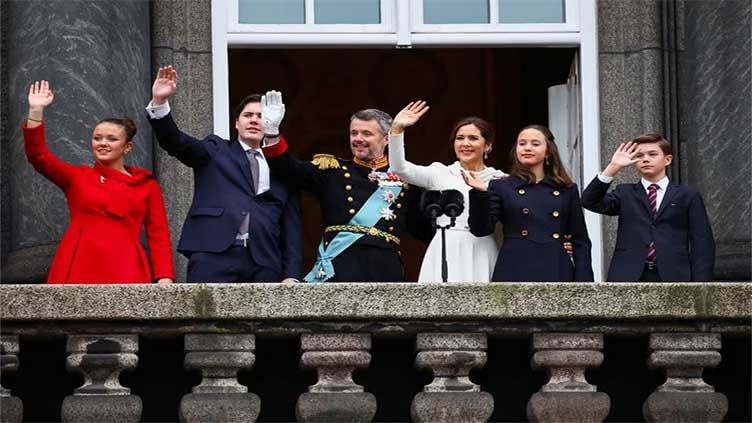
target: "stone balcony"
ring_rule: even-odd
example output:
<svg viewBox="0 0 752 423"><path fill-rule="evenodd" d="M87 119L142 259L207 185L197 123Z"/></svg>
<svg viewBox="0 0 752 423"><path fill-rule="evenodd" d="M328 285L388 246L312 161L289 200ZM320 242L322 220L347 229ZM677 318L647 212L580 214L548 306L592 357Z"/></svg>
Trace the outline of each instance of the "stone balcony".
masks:
<svg viewBox="0 0 752 423"><path fill-rule="evenodd" d="M0 287L2 385L0 392L2 422L60 420L69 422L146 421L226 422L231 421L354 421L477 422L490 421L583 422L647 420L652 422L741 421L750 419L750 332L752 328L752 283L662 284L525 283L521 284L310 284L122 285L4 285Z"/></svg>

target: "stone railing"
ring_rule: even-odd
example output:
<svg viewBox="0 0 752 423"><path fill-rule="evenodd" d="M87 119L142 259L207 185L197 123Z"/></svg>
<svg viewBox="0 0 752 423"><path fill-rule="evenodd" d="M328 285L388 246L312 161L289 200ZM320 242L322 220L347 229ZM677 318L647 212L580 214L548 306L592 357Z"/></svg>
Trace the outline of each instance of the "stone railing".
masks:
<svg viewBox="0 0 752 423"><path fill-rule="evenodd" d="M63 399L59 417L66 422L142 421L143 399L120 384L120 373L138 368L140 337L167 335L181 338L185 371L197 371L202 377L180 401L178 415L182 422L255 421L265 401L238 381L239 372L254 368L258 337L299 337L301 368L316 371L318 380L297 398L295 415L300 422L337 421L367 422L374 419L380 399L353 379L353 371L370 367L373 340L394 336L414 339L416 371L431 371L432 379L413 397L409 416L416 422L482 422L490 420L496 406L503 415L504 400L484 391L470 378L493 357L489 350L490 340L530 337L531 366L548 372L548 380L527 401L527 418L534 422L603 422L612 408L611 397L586 378L586 369L598 369L604 361L604 342L613 337L647 337L648 343L647 367L665 373L665 383L657 385L641 406L644 419L653 422L720 422L732 406L749 408L749 404L732 404L703 379L703 371L720 365L722 336L749 337L752 317L752 283L715 284L538 284L354 284L290 285L268 284L198 285L4 285L0 287L2 376L10 376L24 366L23 337L66 337L67 371L83 375L83 384ZM15 396L12 384L0 387L2 421L22 421L24 397ZM749 385L749 374L741 374L741 385Z"/></svg>

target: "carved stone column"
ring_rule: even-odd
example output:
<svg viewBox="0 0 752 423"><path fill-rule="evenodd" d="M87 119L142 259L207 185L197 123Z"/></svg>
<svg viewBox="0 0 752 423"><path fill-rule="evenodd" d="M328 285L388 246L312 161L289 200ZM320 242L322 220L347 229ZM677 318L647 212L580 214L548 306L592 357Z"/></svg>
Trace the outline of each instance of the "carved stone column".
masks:
<svg viewBox="0 0 752 423"><path fill-rule="evenodd" d="M18 368L19 338L17 335L4 335L0 337L0 376L5 376L16 372ZM14 423L22 421L23 404L20 398L11 395L11 391L0 384L0 417L4 423Z"/></svg>
<svg viewBox="0 0 752 423"><path fill-rule="evenodd" d="M139 422L142 411L142 402L139 396L130 395L130 389L122 386L119 381L119 376L122 371L135 369L138 362L138 335L69 335L67 341L68 356L66 366L70 372L81 372L84 377L84 384L74 390L74 395L66 396L62 405L62 422L90 423L113 422Z"/></svg>
<svg viewBox="0 0 752 423"><path fill-rule="evenodd" d="M721 422L728 410L728 402L726 396L714 391L714 387L704 382L702 375L703 369L716 367L721 362L721 334L701 333L665 333L663 334L651 334L649 344L650 354L647 364L650 369L665 369L667 378L664 384L656 388L643 405L643 415L648 422Z"/></svg>
<svg viewBox="0 0 752 423"><path fill-rule="evenodd" d="M301 359L301 367L317 369L318 383L309 387L309 392L302 394L298 399L296 406L296 415L299 422L370 422L376 413L376 399L373 394L365 392L362 386L355 383L352 378L352 372L357 368L366 368L370 362L371 334L304 334L301 338L301 348L303 352Z"/></svg>
<svg viewBox="0 0 752 423"><path fill-rule="evenodd" d="M539 333L533 335L533 348L535 352L531 362L532 368L544 368L548 370L549 382L530 398L527 407L527 417L532 423L545 422L571 423L602 422L606 417L610 409L610 399L608 395L597 391L597 387L586 380L585 373L586 369L600 366L603 360L603 334L559 333Z"/></svg>
<svg viewBox="0 0 752 423"><path fill-rule="evenodd" d="M416 394L411 407L411 416L415 422L486 422L491 416L494 406L493 398L489 393L480 391L480 387L469 380L470 369L483 367L487 359L487 336L483 334L467 334L449 333L437 334L425 333L417 335L416 346L418 351L415 366L420 369L431 369L435 380L424 387L424 392Z"/></svg>
<svg viewBox="0 0 752 423"><path fill-rule="evenodd" d="M248 388L237 381L238 370L252 368L255 362L255 335L244 334L236 335L210 334L187 334L185 338L185 369L198 369L203 376L200 384L192 388L192 392L183 396L180 406L180 421L189 423L200 422L253 422L257 419L260 409L260 400L257 395L248 392Z"/></svg>

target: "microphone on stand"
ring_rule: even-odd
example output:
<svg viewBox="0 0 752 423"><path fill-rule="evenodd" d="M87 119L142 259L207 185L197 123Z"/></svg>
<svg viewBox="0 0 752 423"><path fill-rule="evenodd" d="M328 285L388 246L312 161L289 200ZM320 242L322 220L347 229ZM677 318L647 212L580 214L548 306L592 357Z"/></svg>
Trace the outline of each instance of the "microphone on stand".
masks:
<svg viewBox="0 0 752 423"><path fill-rule="evenodd" d="M446 258L446 244L445 231L455 225L456 218L464 211L464 196L457 190L432 191L425 191L421 198L420 206L423 212L431 219L432 227L441 229L442 248L441 252L442 258L442 278L443 282L447 282L448 276L448 266ZM450 222L446 225L442 226L437 223L437 218L442 215L446 215L450 218Z"/></svg>

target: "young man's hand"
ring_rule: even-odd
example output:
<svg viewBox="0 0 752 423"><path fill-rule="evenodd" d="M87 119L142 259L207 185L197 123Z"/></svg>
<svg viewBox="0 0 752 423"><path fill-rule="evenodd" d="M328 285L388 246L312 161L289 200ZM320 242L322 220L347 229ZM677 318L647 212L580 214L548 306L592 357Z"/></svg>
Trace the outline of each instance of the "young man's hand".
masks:
<svg viewBox="0 0 752 423"><path fill-rule="evenodd" d="M165 103L166 100L176 92L176 84L178 77L176 70L170 65L164 67L160 67L152 87L152 105L157 106Z"/></svg>

